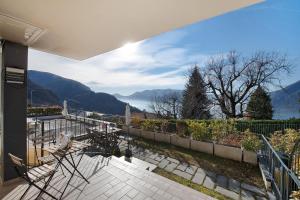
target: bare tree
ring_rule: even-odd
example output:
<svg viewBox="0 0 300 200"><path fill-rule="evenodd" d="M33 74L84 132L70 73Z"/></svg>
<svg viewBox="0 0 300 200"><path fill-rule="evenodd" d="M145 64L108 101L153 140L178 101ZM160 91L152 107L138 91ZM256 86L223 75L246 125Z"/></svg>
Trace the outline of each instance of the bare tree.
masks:
<svg viewBox="0 0 300 200"><path fill-rule="evenodd" d="M150 108L158 117L163 118L172 118L176 119L179 117L181 108L181 96L180 94L176 92L174 92L161 96L155 96L151 103Z"/></svg>
<svg viewBox="0 0 300 200"><path fill-rule="evenodd" d="M280 83L280 73L286 72L290 72L290 65L287 60L286 56L281 55L277 53L258 52L248 58L243 58L238 54L233 51L224 56L212 57L206 66L205 79L209 87L212 94L215 105L219 105L223 113L229 118L241 117L246 107L244 107L253 91L260 85L264 85Z"/></svg>

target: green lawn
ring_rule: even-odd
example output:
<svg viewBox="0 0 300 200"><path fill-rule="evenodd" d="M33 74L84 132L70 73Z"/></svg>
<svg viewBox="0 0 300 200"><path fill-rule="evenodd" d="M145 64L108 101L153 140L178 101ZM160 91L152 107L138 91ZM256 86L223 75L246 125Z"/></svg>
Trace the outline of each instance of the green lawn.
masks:
<svg viewBox="0 0 300 200"><path fill-rule="evenodd" d="M160 154L174 158L182 162L184 162L203 168L203 169L227 176L228 178L232 178L241 182L249 183L249 184L258 186L263 189L264 185L258 166L255 166L248 164L231 160L218 157L208 154L185 149L168 144L148 140L140 138L134 140L134 144L143 148L151 150Z"/></svg>

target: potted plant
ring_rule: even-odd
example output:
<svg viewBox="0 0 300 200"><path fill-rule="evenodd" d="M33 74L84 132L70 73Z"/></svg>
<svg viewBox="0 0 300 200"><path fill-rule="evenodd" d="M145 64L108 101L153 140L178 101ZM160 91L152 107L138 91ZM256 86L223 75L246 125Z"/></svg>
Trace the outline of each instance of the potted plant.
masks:
<svg viewBox="0 0 300 200"><path fill-rule="evenodd" d="M190 135L188 129L188 125L186 121L182 120L178 120L176 123L176 134L172 135L171 136L171 144L185 148L189 149L190 147Z"/></svg>
<svg viewBox="0 0 300 200"><path fill-rule="evenodd" d="M141 119L137 117L133 117L131 121L131 127L129 129L129 133L131 134L139 137L141 133L141 124L143 123L143 119L142 121Z"/></svg>
<svg viewBox="0 0 300 200"><path fill-rule="evenodd" d="M141 133L141 137L148 139L154 140L155 138L155 131L156 131L160 128L157 125L157 124L156 120L152 120L148 119L146 121L145 119L141 125L142 129Z"/></svg>
<svg viewBox="0 0 300 200"><path fill-rule="evenodd" d="M201 152L207 153L209 154L213 154L214 144L210 141L212 141L212 135L207 126L206 123L202 122L198 123L200 122L191 121L189 124L189 132L190 132L192 136L191 145L191 149Z"/></svg>
<svg viewBox="0 0 300 200"><path fill-rule="evenodd" d="M248 130L244 131L243 138L241 142L242 147L243 151L243 161L249 163L256 165L257 163L257 154L258 150L260 150L262 144L258 136L254 133L247 129Z"/></svg>
<svg viewBox="0 0 300 200"><path fill-rule="evenodd" d="M242 161L242 151L240 147L236 147L236 145L232 145L238 136L237 132L235 127L236 123L233 119L228 119L230 120L215 120L210 123L209 127L212 133L212 137L215 142L214 147L214 155L221 157L230 159L238 161Z"/></svg>

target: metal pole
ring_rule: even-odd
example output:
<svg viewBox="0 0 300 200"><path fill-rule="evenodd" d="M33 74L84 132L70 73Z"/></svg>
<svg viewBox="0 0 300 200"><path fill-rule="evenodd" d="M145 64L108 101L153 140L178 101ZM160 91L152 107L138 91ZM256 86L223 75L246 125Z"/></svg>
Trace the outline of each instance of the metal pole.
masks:
<svg viewBox="0 0 300 200"><path fill-rule="evenodd" d="M41 157L45 156L44 155L43 149L44 147L44 121L42 121L42 125L41 129L42 127L41 136Z"/></svg>

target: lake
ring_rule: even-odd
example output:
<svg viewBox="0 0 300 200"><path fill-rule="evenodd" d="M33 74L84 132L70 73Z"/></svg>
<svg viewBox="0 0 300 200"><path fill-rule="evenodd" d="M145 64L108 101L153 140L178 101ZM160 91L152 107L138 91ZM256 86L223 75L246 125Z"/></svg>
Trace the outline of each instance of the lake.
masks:
<svg viewBox="0 0 300 200"><path fill-rule="evenodd" d="M121 101L128 103L132 106L137 108L141 110L146 110L147 112L151 112L151 109L149 107L151 103L150 101L144 100L129 99L127 98L117 98Z"/></svg>
<svg viewBox="0 0 300 200"><path fill-rule="evenodd" d="M152 111L149 107L151 103L151 101L144 100L140 100L124 98L117 98L122 101L130 104L130 105L135 107L141 110L145 110L148 112L152 112ZM295 118L300 118L300 112L297 111L297 110L293 112L286 110L275 110L275 111L273 115L273 119L278 119L282 120L289 119L294 117Z"/></svg>

